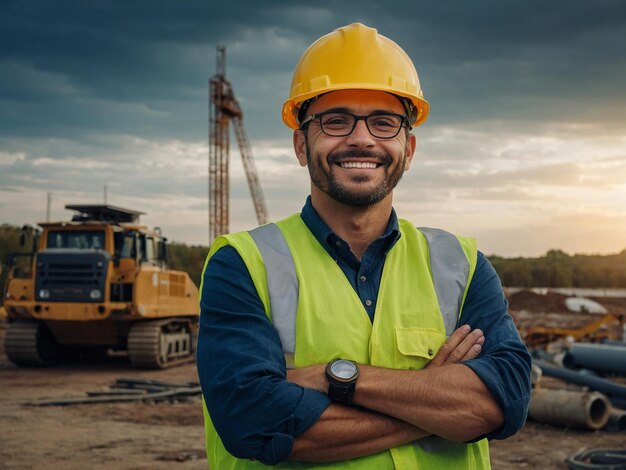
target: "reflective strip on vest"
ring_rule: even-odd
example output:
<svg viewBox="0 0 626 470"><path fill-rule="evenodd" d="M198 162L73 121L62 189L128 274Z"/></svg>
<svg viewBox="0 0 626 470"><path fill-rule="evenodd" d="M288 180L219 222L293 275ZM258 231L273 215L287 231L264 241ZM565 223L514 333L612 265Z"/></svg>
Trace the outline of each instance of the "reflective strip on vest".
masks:
<svg viewBox="0 0 626 470"><path fill-rule="evenodd" d="M431 270L434 286L445 327L446 333L449 337L456 328L462 304L464 291L469 277L470 264L456 236L440 229L420 227L418 228L425 236L429 245Z"/></svg>
<svg viewBox="0 0 626 470"><path fill-rule="evenodd" d="M266 270L272 322L278 333L281 340L284 353L291 355L295 354L296 315L298 303L298 295L299 283L295 271L295 267L291 252L282 233L275 223L271 223L259 227L249 232L261 254Z"/></svg>
<svg viewBox="0 0 626 470"><path fill-rule="evenodd" d="M296 316L298 304L298 293L299 285L291 252L282 233L276 224L270 223L248 232L259 249L266 269L272 323L277 330L285 353L292 357L295 352L296 338ZM429 247L431 268L434 286L446 332L448 336L455 330L460 312L464 291L468 280L470 267L469 262L456 236L440 229L421 227L419 229L425 236Z"/></svg>

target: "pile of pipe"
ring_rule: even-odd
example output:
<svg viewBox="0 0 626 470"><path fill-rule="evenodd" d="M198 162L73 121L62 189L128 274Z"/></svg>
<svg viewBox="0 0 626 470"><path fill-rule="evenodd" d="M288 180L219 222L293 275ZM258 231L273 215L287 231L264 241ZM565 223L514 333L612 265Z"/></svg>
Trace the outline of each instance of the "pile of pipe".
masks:
<svg viewBox="0 0 626 470"><path fill-rule="evenodd" d="M594 430L601 429L614 432L626 431L626 386L601 376L610 374L626 376L626 344L619 342L600 344L578 343L571 344L562 358L563 367L547 361L545 354L533 354L543 359L533 359L534 369L539 368L541 372L535 372L535 386L533 390L528 416L535 421L557 425ZM553 377L583 387L581 391L545 389L538 387L542 375Z"/></svg>
<svg viewBox="0 0 626 470"><path fill-rule="evenodd" d="M87 391L87 396L69 398L36 400L23 403L28 406L62 406L82 404L91 404L137 402L152 403L163 401L177 402L186 401L195 396L200 396L201 388L197 382L188 382L182 383L140 378L119 378L108 390Z"/></svg>
<svg viewBox="0 0 626 470"><path fill-rule="evenodd" d="M599 374L613 374L626 376L626 343L613 341L602 343L573 343L569 345L563 359L563 365L569 369L578 370L584 369L594 371Z"/></svg>

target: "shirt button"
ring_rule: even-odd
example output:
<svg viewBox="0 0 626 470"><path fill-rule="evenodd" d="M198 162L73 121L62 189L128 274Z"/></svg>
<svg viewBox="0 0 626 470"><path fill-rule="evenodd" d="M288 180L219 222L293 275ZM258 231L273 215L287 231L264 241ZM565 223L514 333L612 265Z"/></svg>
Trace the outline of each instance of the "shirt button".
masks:
<svg viewBox="0 0 626 470"><path fill-rule="evenodd" d="M364 275L363 275L361 276L360 277L360 281L365 282L367 279L368 278Z"/></svg>
<svg viewBox="0 0 626 470"><path fill-rule="evenodd" d="M370 307L371 305L372 307L372 301L368 299L368 300L365 301L366 306Z"/></svg>
<svg viewBox="0 0 626 470"><path fill-rule="evenodd" d="M340 241L336 241L335 243L336 247L340 247L342 246Z"/></svg>

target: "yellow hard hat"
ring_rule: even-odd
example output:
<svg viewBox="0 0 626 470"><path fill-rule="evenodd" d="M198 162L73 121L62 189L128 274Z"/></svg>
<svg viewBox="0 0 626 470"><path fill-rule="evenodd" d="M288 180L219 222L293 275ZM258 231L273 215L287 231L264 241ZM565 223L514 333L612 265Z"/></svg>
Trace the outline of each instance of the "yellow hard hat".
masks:
<svg viewBox="0 0 626 470"><path fill-rule="evenodd" d="M282 109L282 117L285 124L292 129L299 129L298 113L302 104L310 99L327 92L349 89L361 89L385 91L407 99L413 107L410 118L412 127L416 127L425 121L429 112L429 104L424 98L414 64L401 47L383 35L378 34L377 30L358 23L339 28L315 41L305 52L296 67L292 80L290 94Z"/></svg>

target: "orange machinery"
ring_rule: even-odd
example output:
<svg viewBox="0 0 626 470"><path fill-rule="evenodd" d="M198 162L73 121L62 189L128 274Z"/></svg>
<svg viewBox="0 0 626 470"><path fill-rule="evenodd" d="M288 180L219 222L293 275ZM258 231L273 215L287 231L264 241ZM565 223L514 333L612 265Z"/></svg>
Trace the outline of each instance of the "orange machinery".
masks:
<svg viewBox="0 0 626 470"><path fill-rule="evenodd" d="M42 223L31 253L10 256L8 277L4 289L4 306L10 321L5 340L6 355L14 363L21 366L43 366L58 362L69 354L87 350L127 350L133 366L144 368L163 368L193 359L199 313L198 290L186 272L169 270L166 265L167 242L158 229L151 231L139 224L140 212L107 205L66 205L67 209L77 211L70 222Z"/></svg>

